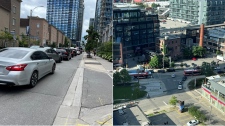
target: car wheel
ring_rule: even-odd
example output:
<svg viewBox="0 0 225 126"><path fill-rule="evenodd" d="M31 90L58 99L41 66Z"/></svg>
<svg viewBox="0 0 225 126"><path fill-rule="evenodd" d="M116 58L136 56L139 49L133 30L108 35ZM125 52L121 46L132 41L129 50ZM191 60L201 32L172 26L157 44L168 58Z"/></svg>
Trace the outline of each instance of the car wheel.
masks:
<svg viewBox="0 0 225 126"><path fill-rule="evenodd" d="M51 75L52 74L56 73L55 72L56 65L54 64L53 63Z"/></svg>
<svg viewBox="0 0 225 126"><path fill-rule="evenodd" d="M31 88L36 86L38 79L38 72L36 71L34 71L31 76L30 81L29 87L31 87Z"/></svg>

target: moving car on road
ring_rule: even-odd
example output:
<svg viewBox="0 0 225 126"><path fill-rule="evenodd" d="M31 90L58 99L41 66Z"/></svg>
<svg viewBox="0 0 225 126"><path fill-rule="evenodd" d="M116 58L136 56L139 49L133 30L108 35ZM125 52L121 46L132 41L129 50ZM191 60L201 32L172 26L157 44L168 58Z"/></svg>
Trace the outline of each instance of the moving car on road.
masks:
<svg viewBox="0 0 225 126"><path fill-rule="evenodd" d="M183 76L182 81L184 81L188 78L186 76Z"/></svg>
<svg viewBox="0 0 225 126"><path fill-rule="evenodd" d="M194 126L198 124L200 122L197 120L192 120L188 122L187 125L188 126Z"/></svg>
<svg viewBox="0 0 225 126"><path fill-rule="evenodd" d="M175 78L175 74L172 74L171 77L174 78Z"/></svg>
<svg viewBox="0 0 225 126"><path fill-rule="evenodd" d="M68 60L68 62L71 58L71 54L70 54L64 49L56 49L56 52L64 58L62 59Z"/></svg>
<svg viewBox="0 0 225 126"><path fill-rule="evenodd" d="M182 90L183 88L183 87L180 83L178 86L178 90Z"/></svg>
<svg viewBox="0 0 225 126"><path fill-rule="evenodd" d="M47 54L42 51L37 50L35 49L19 47L11 47L7 48L4 48L0 50L0 84L3 85L14 86L25 85L29 85L30 87L34 87L37 83L39 79L50 73L54 74L56 66L56 65L55 61L51 58L47 56Z"/></svg>

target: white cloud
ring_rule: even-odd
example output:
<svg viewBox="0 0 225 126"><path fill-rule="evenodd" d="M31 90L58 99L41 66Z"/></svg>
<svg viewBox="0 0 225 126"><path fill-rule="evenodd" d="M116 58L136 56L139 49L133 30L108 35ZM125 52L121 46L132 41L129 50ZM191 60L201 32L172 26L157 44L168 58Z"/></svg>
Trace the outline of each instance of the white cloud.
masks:
<svg viewBox="0 0 225 126"><path fill-rule="evenodd" d="M32 14L32 16L37 16L41 18L45 18L46 19L47 4L47 0L23 0L23 2L21 4L21 13L20 17L23 18L27 18L27 16L30 16L30 10L33 9L38 6L45 6L43 7L39 7L34 10ZM85 8L84 13L83 26L82 33L82 37L87 34L86 31L88 29L89 25L89 20L90 18L94 18L95 14L95 12L96 0L84 0L84 4Z"/></svg>

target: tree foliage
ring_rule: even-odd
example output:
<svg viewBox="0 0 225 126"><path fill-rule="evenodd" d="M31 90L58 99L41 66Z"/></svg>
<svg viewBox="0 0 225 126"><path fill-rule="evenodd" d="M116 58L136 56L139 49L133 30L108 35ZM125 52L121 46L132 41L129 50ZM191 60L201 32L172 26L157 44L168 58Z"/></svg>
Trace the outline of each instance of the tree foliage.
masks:
<svg viewBox="0 0 225 126"><path fill-rule="evenodd" d="M158 56L153 56L155 57L151 58L151 62L150 60L149 64L151 67L152 68L159 68L159 64L160 66L159 61L159 60Z"/></svg>
<svg viewBox="0 0 225 126"><path fill-rule="evenodd" d="M23 34L21 36L21 40L19 40L19 47L28 47L28 36L27 36Z"/></svg>
<svg viewBox="0 0 225 126"><path fill-rule="evenodd" d="M175 64L173 60L170 65L170 67L175 67Z"/></svg>
<svg viewBox="0 0 225 126"><path fill-rule="evenodd" d="M213 70L214 72L213 67L211 67L212 65L211 64L206 62L202 62L201 70L201 74L208 76L210 76L214 74L214 73Z"/></svg>
<svg viewBox="0 0 225 126"><path fill-rule="evenodd" d="M169 102L169 104L174 106L175 107L178 100L177 101L177 97L173 96L172 96Z"/></svg>
<svg viewBox="0 0 225 126"><path fill-rule="evenodd" d="M160 7L160 5L158 4L152 3L151 7L154 8Z"/></svg>
<svg viewBox="0 0 225 126"><path fill-rule="evenodd" d="M183 57L185 58L189 58L193 57L192 48L186 47L183 49Z"/></svg>
<svg viewBox="0 0 225 126"><path fill-rule="evenodd" d="M11 34L7 31L1 31L0 34L0 41L4 42L2 43L5 44L7 42L14 40L13 39L13 35ZM4 46L5 46L5 45L1 45Z"/></svg>
<svg viewBox="0 0 225 126"><path fill-rule="evenodd" d="M121 81L124 83L127 83L131 81L131 77L126 69L122 69L120 72L121 77Z"/></svg>
<svg viewBox="0 0 225 126"><path fill-rule="evenodd" d="M113 85L118 85L121 81L121 79L120 72L118 72L116 71L113 75Z"/></svg>
<svg viewBox="0 0 225 126"><path fill-rule="evenodd" d="M192 52L194 56L203 57L205 54L206 53L206 49L200 46L193 46Z"/></svg>
<svg viewBox="0 0 225 126"><path fill-rule="evenodd" d="M126 69L122 69L120 72L116 71L113 75L113 84L115 85L129 83L131 81L131 77Z"/></svg>
<svg viewBox="0 0 225 126"><path fill-rule="evenodd" d="M193 116L201 122L203 122L207 120L206 116L199 110L201 109L196 108L198 107L192 106L188 108L188 113Z"/></svg>
<svg viewBox="0 0 225 126"><path fill-rule="evenodd" d="M99 37L98 33L94 30L93 26L90 26L88 30L87 28L86 32L89 34L87 35L85 35L84 38L87 42L85 46L85 50L88 52L92 51L93 49L97 47L97 45Z"/></svg>
<svg viewBox="0 0 225 126"><path fill-rule="evenodd" d="M69 47L69 43L70 43L67 37L65 37L64 44L63 46L65 47Z"/></svg>

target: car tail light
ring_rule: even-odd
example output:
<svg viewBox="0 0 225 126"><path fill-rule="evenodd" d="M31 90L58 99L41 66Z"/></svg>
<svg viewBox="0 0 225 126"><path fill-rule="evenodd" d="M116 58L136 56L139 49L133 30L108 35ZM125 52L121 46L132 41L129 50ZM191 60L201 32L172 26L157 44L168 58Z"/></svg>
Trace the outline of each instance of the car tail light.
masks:
<svg viewBox="0 0 225 126"><path fill-rule="evenodd" d="M69 52L65 52L63 53L67 55L68 53Z"/></svg>
<svg viewBox="0 0 225 126"><path fill-rule="evenodd" d="M6 67L7 70L10 71L24 71L24 70L27 65L28 64L18 64L20 65L15 65Z"/></svg>

